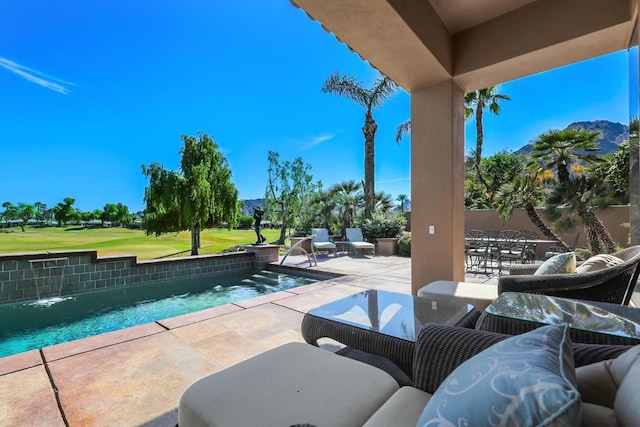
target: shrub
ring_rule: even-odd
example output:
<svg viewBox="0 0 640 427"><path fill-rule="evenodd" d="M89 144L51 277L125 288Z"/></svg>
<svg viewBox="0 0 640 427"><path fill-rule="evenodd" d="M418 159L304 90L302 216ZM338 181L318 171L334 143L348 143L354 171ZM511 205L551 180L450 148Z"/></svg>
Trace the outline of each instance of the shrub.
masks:
<svg viewBox="0 0 640 427"><path fill-rule="evenodd" d="M401 256L410 257L411 255L411 232L404 232L397 242L396 253Z"/></svg>
<svg viewBox="0 0 640 427"><path fill-rule="evenodd" d="M383 213L379 212L375 212L370 219L365 220L362 225L362 229L365 239L371 242L376 242L378 238L394 238L399 237L404 230L406 225L406 219L404 215L400 213L395 213L387 212Z"/></svg>
<svg viewBox="0 0 640 427"><path fill-rule="evenodd" d="M247 229L251 229L253 226L254 220L252 215L244 214L239 216L238 220L238 224L237 228L243 230Z"/></svg>

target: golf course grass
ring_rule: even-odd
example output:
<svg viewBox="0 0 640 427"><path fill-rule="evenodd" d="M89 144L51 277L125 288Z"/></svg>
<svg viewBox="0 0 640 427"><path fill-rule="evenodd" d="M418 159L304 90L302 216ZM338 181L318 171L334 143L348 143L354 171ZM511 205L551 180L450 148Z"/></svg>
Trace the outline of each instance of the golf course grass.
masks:
<svg viewBox="0 0 640 427"><path fill-rule="evenodd" d="M151 259L175 255L182 256L190 256L190 232L170 233L158 237L152 236L146 236L143 230L135 230L120 228L82 228L75 226L37 228L27 227L25 233L18 227L0 230L0 253L33 252L80 249L91 250L98 250L98 256L129 254L136 255L140 260ZM232 246L248 244L255 242L256 236L254 230L242 230L208 229L201 232L201 245L200 254L209 254L218 253ZM276 241L281 230L269 229L262 230L268 242Z"/></svg>

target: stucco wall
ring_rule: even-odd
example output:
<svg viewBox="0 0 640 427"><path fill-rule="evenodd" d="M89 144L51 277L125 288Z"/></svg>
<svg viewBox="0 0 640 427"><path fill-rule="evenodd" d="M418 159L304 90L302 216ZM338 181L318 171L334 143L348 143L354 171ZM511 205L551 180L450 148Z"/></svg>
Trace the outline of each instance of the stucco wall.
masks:
<svg viewBox="0 0 640 427"><path fill-rule="evenodd" d="M473 229L488 230L496 229L501 230L531 230L536 232L544 239L542 235L536 228L528 217L523 209L514 210L511 220L504 224L495 210L469 210L465 211L465 229L469 230ZM604 224L612 235L614 242L623 247L628 246L629 232L629 206L615 206L597 213L598 217ZM583 226L579 224L573 232L567 233L559 233L559 235L568 245L573 246L577 236L577 247L587 247L585 231ZM550 225L544 218L542 210L537 210L540 216L547 225Z"/></svg>
<svg viewBox="0 0 640 427"><path fill-rule="evenodd" d="M278 246L270 245L262 245L254 247L248 246L245 252L226 254L140 261L134 256L97 257L97 251L63 251L53 252L6 254L0 255L0 303L11 302L71 294L107 288L137 285L145 282L171 279L211 273L261 269L267 264L278 260Z"/></svg>
<svg viewBox="0 0 640 427"><path fill-rule="evenodd" d="M515 209L511 220L504 224L495 210L465 210L465 230L475 229L486 230L531 230L537 232L541 239L545 239L542 235L534 226L523 209ZM614 206L598 213L598 216L605 225L611 234L614 240L619 246L626 247L629 245L629 220L630 210L629 206ZM568 245L573 245L577 238L577 247L587 247L586 236L582 225L578 225L574 231L569 233L559 233L559 235ZM407 212L406 215L408 222L407 227L407 231L411 231L410 227L411 221L411 212ZM548 226L550 224L544 218L542 210L538 208L539 215ZM549 245L541 245L542 250Z"/></svg>

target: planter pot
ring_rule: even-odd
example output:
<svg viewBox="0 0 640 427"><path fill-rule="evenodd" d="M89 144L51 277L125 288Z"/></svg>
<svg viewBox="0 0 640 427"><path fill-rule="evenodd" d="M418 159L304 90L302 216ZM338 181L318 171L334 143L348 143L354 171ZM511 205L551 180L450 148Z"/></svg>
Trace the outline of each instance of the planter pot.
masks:
<svg viewBox="0 0 640 427"><path fill-rule="evenodd" d="M308 239L308 240L304 242L290 253L292 255L301 255L305 253L299 248L302 248L308 252L306 253L311 253L312 249L312 243L311 239ZM291 237L290 240L291 247L292 247L299 242L304 239L307 239L307 237Z"/></svg>
<svg viewBox="0 0 640 427"><path fill-rule="evenodd" d="M398 238L377 238L377 255L384 256L390 256L395 255Z"/></svg>

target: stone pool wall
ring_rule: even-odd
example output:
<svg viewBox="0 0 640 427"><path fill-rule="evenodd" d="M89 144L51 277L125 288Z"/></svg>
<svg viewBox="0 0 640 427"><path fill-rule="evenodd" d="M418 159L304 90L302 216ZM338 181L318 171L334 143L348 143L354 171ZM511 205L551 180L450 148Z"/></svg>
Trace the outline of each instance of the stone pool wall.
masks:
<svg viewBox="0 0 640 427"><path fill-rule="evenodd" d="M164 280L211 273L263 269L267 264L278 260L278 245L262 245L258 246L247 246L245 252L139 261L136 256L125 255L121 256L98 257L95 250L83 250L5 254L0 255L0 303L14 302L77 293L99 289L135 285L150 281Z"/></svg>

